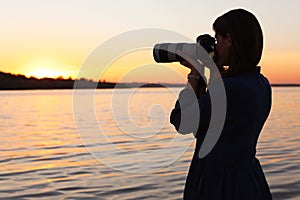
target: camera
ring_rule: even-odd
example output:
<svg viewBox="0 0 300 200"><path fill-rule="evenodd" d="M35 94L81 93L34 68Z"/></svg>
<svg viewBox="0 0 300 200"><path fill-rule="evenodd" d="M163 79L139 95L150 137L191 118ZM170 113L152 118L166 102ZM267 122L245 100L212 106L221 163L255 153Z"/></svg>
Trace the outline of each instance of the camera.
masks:
<svg viewBox="0 0 300 200"><path fill-rule="evenodd" d="M215 38L211 36L208 34L205 34L198 36L196 40L196 43L164 43L156 44L153 49L153 56L155 61L159 63L180 62L186 59L179 55L178 54L179 51L187 57L195 60L204 59L202 58L206 56L201 56L205 52L201 51L204 49L209 55L213 60L216 60L216 56L214 51L215 47Z"/></svg>

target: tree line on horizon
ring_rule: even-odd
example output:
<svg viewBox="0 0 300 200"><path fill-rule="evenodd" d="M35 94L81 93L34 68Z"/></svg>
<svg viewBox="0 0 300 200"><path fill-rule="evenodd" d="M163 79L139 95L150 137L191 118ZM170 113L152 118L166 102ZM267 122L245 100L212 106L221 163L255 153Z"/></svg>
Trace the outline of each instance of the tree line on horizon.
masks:
<svg viewBox="0 0 300 200"><path fill-rule="evenodd" d="M76 80L76 88L81 89L105 88L115 88L116 86L119 88L142 87L183 87L185 84L170 84L148 83L118 83L118 84L110 82L105 82L105 80L97 82L83 78L77 79L72 79L71 77L65 80L62 76L55 78L43 78L39 79L35 77L30 77L28 78L24 75L17 74L17 75L9 73L0 72L0 90L11 90L34 89L73 89ZM271 86L276 87L299 87L300 84L271 84Z"/></svg>
<svg viewBox="0 0 300 200"><path fill-rule="evenodd" d="M113 88L115 85L115 83L105 82L106 81L101 82L101 81L97 82L83 78L77 79L72 79L71 77L67 79L65 79L61 76L60 76L56 78L43 78L39 79L35 77L29 77L29 78L24 75L17 74L17 75L9 73L0 72L0 90L5 90L28 89L73 89L73 87L76 80L76 85L79 88Z"/></svg>
<svg viewBox="0 0 300 200"><path fill-rule="evenodd" d="M84 79L86 78L74 79L71 78L65 79L61 76L56 78L43 78L39 79L35 77L29 77L29 78L24 75L17 74L17 75L9 73L0 72L0 90L12 90L35 89L73 89L76 80L76 88L80 89L109 88L115 88L115 87L119 88L142 87L181 87L185 85L181 84L170 84L148 83L117 83L107 82L104 80L96 82L92 80Z"/></svg>

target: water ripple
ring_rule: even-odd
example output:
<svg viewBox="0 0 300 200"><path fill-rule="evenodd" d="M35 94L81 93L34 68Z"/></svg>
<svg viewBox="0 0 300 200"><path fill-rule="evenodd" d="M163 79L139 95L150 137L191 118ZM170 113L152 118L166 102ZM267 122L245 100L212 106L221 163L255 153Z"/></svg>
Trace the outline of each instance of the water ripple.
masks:
<svg viewBox="0 0 300 200"><path fill-rule="evenodd" d="M4 199L132 199L182 199L184 185L189 166L193 153L194 144L177 160L165 167L151 173L141 173L135 174L127 173L111 168L104 164L103 160L97 160L87 152L87 147L103 154L111 154L115 155L114 161L117 167L123 168L134 171L138 169L139 161L133 156L135 152L142 151L149 153L149 159L164 163L170 154L159 155L150 153L162 148L171 141L175 133L174 129L168 124L162 128L161 133L151 137L145 137L151 133L151 129L144 129L149 133L145 135L138 132L132 137L123 134L109 115L111 111L109 95L110 90L98 91L95 98L97 114L102 128L110 134L106 136L123 151L114 153L107 141L99 141L96 134L91 134L90 143L86 145L82 144L74 126L72 108L72 90L54 91L14 91L3 93L0 98L2 126L0 132L1 141L0 174L0 196ZM274 101L271 115L260 136L257 151L257 155L261 162L270 186L274 199L288 199L295 200L300 198L300 151L299 147L300 137L300 111L294 108L300 108L300 87L286 92L284 88L273 91ZM162 89L145 90L139 98L144 101L148 95L154 97L152 101L159 100L167 106L166 110L171 110L174 102ZM146 125L150 120L142 114L138 112L140 107L133 107L137 124ZM182 136L180 141L167 149L173 152L185 142L193 140L192 136ZM118 160L120 155L128 155L129 161ZM286 99L294 99L292 108L286 103ZM87 130L91 129L87 121ZM140 106L142 102L135 104Z"/></svg>

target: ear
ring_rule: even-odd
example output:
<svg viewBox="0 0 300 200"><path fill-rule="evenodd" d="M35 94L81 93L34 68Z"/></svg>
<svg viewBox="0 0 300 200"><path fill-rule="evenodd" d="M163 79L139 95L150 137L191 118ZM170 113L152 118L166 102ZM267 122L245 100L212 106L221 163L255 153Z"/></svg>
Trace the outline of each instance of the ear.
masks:
<svg viewBox="0 0 300 200"><path fill-rule="evenodd" d="M231 40L232 42L231 37L232 36L228 33L227 32L225 40L226 42L227 47L230 47L231 45Z"/></svg>

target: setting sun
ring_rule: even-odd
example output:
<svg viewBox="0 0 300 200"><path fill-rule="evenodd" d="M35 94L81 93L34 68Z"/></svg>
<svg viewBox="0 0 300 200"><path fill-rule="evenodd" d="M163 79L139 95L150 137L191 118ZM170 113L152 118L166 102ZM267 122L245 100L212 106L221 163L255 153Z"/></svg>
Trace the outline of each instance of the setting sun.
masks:
<svg viewBox="0 0 300 200"><path fill-rule="evenodd" d="M37 56L36 58L29 60L23 64L22 69L23 72L25 76L30 77L34 77L39 79L44 78L56 78L61 77L65 78L74 77L76 71L76 67L67 65L60 59L56 59L55 57L47 56Z"/></svg>
<svg viewBox="0 0 300 200"><path fill-rule="evenodd" d="M48 68L44 69L41 69L34 71L28 73L27 76L31 77L32 76L40 79L43 78L55 78L60 76L64 76L61 72L50 69L46 69Z"/></svg>

